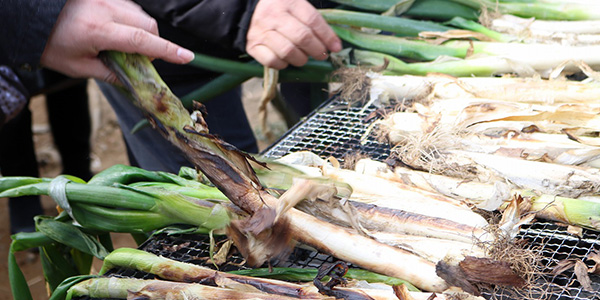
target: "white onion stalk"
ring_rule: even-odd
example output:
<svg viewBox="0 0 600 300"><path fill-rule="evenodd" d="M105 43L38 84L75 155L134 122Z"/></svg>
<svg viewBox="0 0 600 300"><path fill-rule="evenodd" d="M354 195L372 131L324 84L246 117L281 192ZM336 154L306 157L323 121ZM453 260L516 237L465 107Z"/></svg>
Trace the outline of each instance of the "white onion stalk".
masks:
<svg viewBox="0 0 600 300"><path fill-rule="evenodd" d="M600 43L600 21L596 20L568 21L554 21L538 20L531 18L522 18L511 15L503 15L490 21L490 29L503 33L506 33L521 38L527 43L537 42L544 43L556 43L570 45L590 45Z"/></svg>
<svg viewBox="0 0 600 300"><path fill-rule="evenodd" d="M418 113L431 119L439 118L439 126L450 126L462 129L483 122L494 122L505 121L528 122L538 127L541 131L551 133L559 133L566 129L575 128L584 129L590 132L596 132L600 125L600 116L596 113L598 109L593 106L575 105L564 104L555 106L523 104L492 99L470 98L460 98L456 99L446 99L433 101L427 106L416 104L415 108Z"/></svg>
<svg viewBox="0 0 600 300"><path fill-rule="evenodd" d="M512 189L506 184L499 182L488 182L466 181L461 178L456 178L417 171L397 166L392 172L384 163L363 159L356 164L357 171L394 180L401 180L408 184L412 184L421 188L437 191L448 196L466 200L479 208L489 210L503 209L513 195L520 195L530 203L529 212L534 212L536 217L548 220L552 220L596 230L600 230L600 200L597 195L582 196L577 199L557 196L550 194L544 194L518 189Z"/></svg>
<svg viewBox="0 0 600 300"><path fill-rule="evenodd" d="M439 142L437 146L448 149L455 149L492 154L497 153L502 155L519 157L531 160L549 160L556 163L577 165L588 164L594 164L600 156L600 138L587 137L580 141L575 141L563 131L567 127L552 123L553 130L549 130L548 126L542 127L547 130L558 132L554 134L536 132L526 133L523 129L542 124L524 121L502 121L480 122L494 117L485 118L485 114L474 114L479 119L471 120L457 120L451 116L444 118L443 115L433 114L441 119L428 117L421 113L398 112L387 116L383 119L376 122L385 133L388 141L392 145L403 145L413 140L424 138L434 128L456 128L454 132L439 133L448 136ZM467 124L455 124L458 122L466 122ZM462 130L458 129L468 126L470 127ZM447 114L453 113L446 109Z"/></svg>
<svg viewBox="0 0 600 300"><path fill-rule="evenodd" d="M595 109L591 107L584 111L583 107L579 106L563 105L556 107L524 105L519 105L512 103L482 99L479 101L463 101L466 106L455 115L455 125L464 128L482 122L511 121L531 122L543 131L550 133L560 133L563 129L578 128L586 129L591 132L596 132L600 125L600 116L594 112ZM436 103L429 108L434 112L441 112L446 108L451 108L453 101L458 109L460 104L459 101L444 100L446 101ZM443 114L441 118L452 118L453 116L449 114Z"/></svg>
<svg viewBox="0 0 600 300"><path fill-rule="evenodd" d="M458 177L464 180L477 180L481 182L510 182L515 189L530 189L545 194L558 195L566 197L576 198L582 195L594 194L600 191L600 170L593 168L587 168L535 161L531 161L510 157L457 150L446 150L437 152L440 157L435 160L419 160L403 161L412 167L424 170L432 170L432 165L437 164L435 172L439 174Z"/></svg>
<svg viewBox="0 0 600 300"><path fill-rule="evenodd" d="M492 183L486 183L475 181L466 181L463 179L414 170L402 167L396 167L392 172L386 164L368 159L363 159L356 163L355 170L358 172L380 177L395 181L400 181L413 186L433 192L437 192L447 196L462 200L481 209L492 211L498 209L504 202L509 201L512 195L512 191L508 184L500 181Z"/></svg>
<svg viewBox="0 0 600 300"><path fill-rule="evenodd" d="M543 140L525 139L521 139L517 137L503 138L485 136L481 135L471 135L460 140L461 145L460 149L476 152L491 154L496 154L527 159L528 160L541 160L560 164L571 165L583 165L592 164L600 158L600 149L596 147L581 144L557 143L550 143Z"/></svg>
<svg viewBox="0 0 600 300"><path fill-rule="evenodd" d="M277 211L284 211L286 207L295 207L300 210L330 223L356 229L367 235L371 236L370 232L374 231L425 236L471 243L475 240L493 241L493 237L486 232L487 223L478 215L468 209L469 217L464 220L452 220L448 217L435 217L389 207L398 205L394 203L384 206L347 200L351 195L339 196L343 198L331 197L340 192L332 189L331 180L327 180L328 184L322 184L314 180L295 180L293 185L279 199L279 205ZM383 181L376 177L364 175L356 172L339 170L339 172L348 172L346 176L363 178L370 181L376 180L391 186L397 185L394 181ZM372 195L369 201L384 205L387 200L377 200L380 196ZM415 199L393 198L387 202L411 202ZM464 205L460 200L454 202ZM295 200L309 199L299 202ZM447 211L450 215L454 210Z"/></svg>
<svg viewBox="0 0 600 300"><path fill-rule="evenodd" d="M445 219L461 224L467 225L477 228L483 228L488 225L484 218L474 212L467 206L459 201L439 194L432 193L403 184L399 182L395 182L346 170L334 168L326 168L323 175L324 176L331 179L349 184L353 190L350 200L372 204L379 206Z"/></svg>
<svg viewBox="0 0 600 300"><path fill-rule="evenodd" d="M600 85L592 82L586 83L563 80L547 80L528 78L513 78L455 77L444 75L434 74L426 76L414 76L410 75L398 76L390 76L368 73L371 84L370 100L387 103L389 99L408 100L435 99L478 98L501 100L513 102L536 104L569 103L581 103L597 107L596 101L600 92Z"/></svg>
<svg viewBox="0 0 600 300"><path fill-rule="evenodd" d="M548 163L535 161L531 161L515 158L456 150L451 150L445 153L447 159L453 159L462 160L467 159L478 165L493 171L499 176L506 179L519 188L526 189L531 189L545 194L556 195L573 198L577 198L581 195L592 194L596 193L600 191L600 170L592 168L586 168Z"/></svg>
<svg viewBox="0 0 600 300"><path fill-rule="evenodd" d="M444 291L448 286L445 281L436 275L435 264L404 250L381 243L367 237L352 233L340 227L332 225L295 209L291 209L286 214L290 223L290 229L292 236L300 242L309 245L334 256L339 259L350 262L368 270L389 276L405 279L414 285L425 290L439 292ZM270 203L271 206L276 207L276 203Z"/></svg>
<svg viewBox="0 0 600 300"><path fill-rule="evenodd" d="M486 232L483 226L477 227L456 222L444 218L432 217L410 212L351 201L346 202L345 206L352 206L349 208L340 208L320 200L316 200L309 202L303 202L296 206L300 210L330 223L358 229L364 231L367 235L372 236L371 232L377 231L384 233L421 236L462 242L471 244L476 240L487 241L493 241L493 237Z"/></svg>
<svg viewBox="0 0 600 300"><path fill-rule="evenodd" d="M335 182L342 182L349 185L352 189L352 193L349 197L349 200L375 205L383 208L392 209L419 214L425 216L445 219L475 228L484 228L489 225L486 220L478 214L474 212L464 202L432 192L411 186L398 181L392 181L367 174L330 166L315 154L307 151L302 151L289 154L277 160L281 163L290 165L312 175L318 174Z"/></svg>
<svg viewBox="0 0 600 300"><path fill-rule="evenodd" d="M396 234L384 232L370 232L371 236L380 242L409 251L430 261L436 263L442 260L449 255L455 255L485 257L485 251L471 242L463 242L445 239L434 238L421 236Z"/></svg>

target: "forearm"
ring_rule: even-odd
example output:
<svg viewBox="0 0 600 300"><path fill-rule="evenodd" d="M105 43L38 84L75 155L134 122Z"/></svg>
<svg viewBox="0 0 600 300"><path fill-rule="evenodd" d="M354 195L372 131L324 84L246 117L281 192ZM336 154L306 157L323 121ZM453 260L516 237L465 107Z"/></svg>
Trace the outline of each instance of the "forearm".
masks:
<svg viewBox="0 0 600 300"><path fill-rule="evenodd" d="M0 40L0 64L18 68L37 68L40 63L40 58L44 50L48 38L60 12L67 0L30 0L26 1L18 0L0 0Z"/></svg>

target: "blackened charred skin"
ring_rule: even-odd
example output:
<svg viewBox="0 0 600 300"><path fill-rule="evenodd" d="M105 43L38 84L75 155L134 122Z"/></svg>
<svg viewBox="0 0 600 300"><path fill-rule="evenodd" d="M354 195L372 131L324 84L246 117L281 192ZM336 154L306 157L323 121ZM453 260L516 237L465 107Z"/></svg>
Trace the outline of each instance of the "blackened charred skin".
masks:
<svg viewBox="0 0 600 300"><path fill-rule="evenodd" d="M191 281L197 283L210 286L214 286L216 287L218 286L215 281L215 277L213 276L209 277L203 278L199 280Z"/></svg>
<svg viewBox="0 0 600 300"><path fill-rule="evenodd" d="M444 261L439 261L436 265L436 274L441 278L445 280L448 284L448 285L462 288L462 290L473 295L478 296L480 295L480 291L466 278L467 276L462 271L460 267L455 265L451 265Z"/></svg>
<svg viewBox="0 0 600 300"><path fill-rule="evenodd" d="M208 114L207 110L205 105L197 101L193 101L192 103L193 107L193 111L194 110L200 111L203 117L207 116Z"/></svg>
<svg viewBox="0 0 600 300"><path fill-rule="evenodd" d="M166 135L168 134L168 130L167 129L155 116L148 114L146 114L146 118L152 126L154 128L160 131L161 134Z"/></svg>
<svg viewBox="0 0 600 300"><path fill-rule="evenodd" d="M136 292L128 291L128 294L127 299L136 300L149 300L152 298L149 296L145 294L147 293L141 292Z"/></svg>
<svg viewBox="0 0 600 300"><path fill-rule="evenodd" d="M220 170L231 170L232 168L227 162L223 160L220 156L207 153L203 153L199 156L201 156L205 163L208 162L212 168L217 168ZM225 173L228 177L232 179L232 181L238 184L245 184L246 180L236 172L234 170ZM208 177L211 182L216 182L212 180L214 179L218 182L222 181L215 178L211 178L209 170L203 166L197 165L197 166L202 172L204 174Z"/></svg>
<svg viewBox="0 0 600 300"><path fill-rule="evenodd" d="M233 241L237 248L246 260L249 266L258 266L263 265L265 261L276 258L281 259L285 259L291 252L293 248L293 242L291 238L291 232L287 218L284 217L280 218L274 223L275 213L273 209L267 207L257 210L250 218L232 221L227 228L227 234ZM261 246L257 248L257 240Z"/></svg>
<svg viewBox="0 0 600 300"><path fill-rule="evenodd" d="M328 265L324 265L320 267L316 276L313 282L318 289L320 293L328 296L332 296L338 299L358 300L361 299L374 299L363 293L353 291L334 289L338 285L344 285L348 282L342 277L347 273L348 269L347 264L341 261ZM321 280L326 276L330 276L330 280L324 285Z"/></svg>
<svg viewBox="0 0 600 300"><path fill-rule="evenodd" d="M458 264L460 268L470 282L477 283L486 283L507 286L518 287L516 288L522 287L526 284L525 280L516 274L512 268L510 263L505 261L499 261L488 258L483 258L468 256Z"/></svg>
<svg viewBox="0 0 600 300"><path fill-rule="evenodd" d="M159 112L163 113L167 111L168 110L168 106L163 102L164 97L165 99L166 91L166 90L163 86L162 88L161 86L160 91L153 95L154 102L156 103L156 110Z"/></svg>
<svg viewBox="0 0 600 300"><path fill-rule="evenodd" d="M266 163L257 160L252 156L247 153L240 150L234 146L221 139L217 136L209 133L201 132L196 131L192 126L186 126L183 128L186 133L194 134L210 139L221 147L225 150L230 152L234 152L254 162L267 169L270 169Z"/></svg>
<svg viewBox="0 0 600 300"><path fill-rule="evenodd" d="M98 54L98 58L115 74L117 78L123 85L125 89L135 96L137 95L133 87L131 82L128 78L124 71L120 68L116 62L111 59L107 51L102 51Z"/></svg>
<svg viewBox="0 0 600 300"><path fill-rule="evenodd" d="M274 284L269 282L252 279L250 280L246 280L242 278L229 278L235 281L243 284L247 284L252 286L263 292L285 296L296 297L301 299L304 298L313 298L312 296L302 297L306 295L301 288L292 288L287 286L283 286L278 284Z"/></svg>
<svg viewBox="0 0 600 300"><path fill-rule="evenodd" d="M348 268L347 264L341 261L328 265L324 265L319 268L317 275L313 281L316 286L322 286L326 289L330 289L337 285L342 284L346 284L346 280L342 277L347 273ZM331 278L329 282L323 286L321 281L325 276L330 276Z"/></svg>

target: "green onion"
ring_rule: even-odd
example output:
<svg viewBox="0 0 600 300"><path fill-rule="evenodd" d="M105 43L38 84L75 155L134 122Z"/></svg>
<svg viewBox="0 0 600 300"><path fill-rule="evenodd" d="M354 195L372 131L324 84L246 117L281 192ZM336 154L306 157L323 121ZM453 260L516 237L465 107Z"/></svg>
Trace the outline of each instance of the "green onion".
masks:
<svg viewBox="0 0 600 300"><path fill-rule="evenodd" d="M561 222L568 224L572 224L594 230L600 230L600 202L592 200L580 199L548 195L536 195L532 193L524 193L523 196L529 199L532 205L530 211L536 212L536 217Z"/></svg>
<svg viewBox="0 0 600 300"><path fill-rule="evenodd" d="M183 105L188 109L192 109L192 101L196 101L204 103L234 88L239 86L246 81L252 78L253 76L233 74L234 73L225 73L207 83L200 88L188 94L181 98Z"/></svg>
<svg viewBox="0 0 600 300"><path fill-rule="evenodd" d="M223 73L228 73L235 74L239 76L258 77L263 77L263 68L260 64L247 63L219 58L197 53L195 54L194 60L189 63L190 65L216 72ZM326 62L317 61L311 60L301 68L290 67L280 72L279 76L281 81L286 82L327 82L329 77L329 73L334 70L332 65Z"/></svg>
<svg viewBox="0 0 600 300"><path fill-rule="evenodd" d="M101 186L71 182L66 185L65 191L75 218L86 228L116 232L125 232L136 233L158 229L171 224L186 224L198 226L209 230L223 228L228 224L229 218L226 211L222 206L207 202L192 202L183 195L154 187L116 185L116 186ZM50 182L40 182L11 189L0 192L0 197L13 197L17 195L49 195ZM205 188L207 198L225 198L214 188ZM197 190L192 192L194 197L202 198L201 190ZM0 178L1 183L5 178Z"/></svg>
<svg viewBox="0 0 600 300"><path fill-rule="evenodd" d="M388 66L382 73L388 75L403 75L407 74L414 75L426 75L430 73L441 73L459 77L478 76L488 76L507 73L520 73L527 70L519 70L516 65L505 59L497 57L487 57L467 59L455 59L443 61L423 62L407 63L393 56L377 52L370 51L354 50L354 60L357 65L378 67L383 65L386 59L388 62Z"/></svg>
<svg viewBox="0 0 600 300"><path fill-rule="evenodd" d="M140 181L163 182L170 182L171 180L166 179L158 173L121 164L117 164L110 167L93 176L88 183L92 185L110 186L116 183L123 184L127 184Z"/></svg>
<svg viewBox="0 0 600 300"><path fill-rule="evenodd" d="M446 21L456 17L461 17L468 20L477 21L479 17L479 13L478 10L472 8L458 3L446 0L416 0L413 4L403 15L421 19L428 19L440 21Z"/></svg>
<svg viewBox="0 0 600 300"><path fill-rule="evenodd" d="M368 1L360 0L333 0L333 2L357 8L364 10L380 12L383 12L388 10L395 5L403 1L395 0L372 0Z"/></svg>
<svg viewBox="0 0 600 300"><path fill-rule="evenodd" d="M19 251L51 244L54 241L41 232L22 232L11 236L12 241L10 246L10 250L8 256L8 277L14 300L31 300L33 299L26 280L17 262L14 254Z"/></svg>
<svg viewBox="0 0 600 300"><path fill-rule="evenodd" d="M339 37L343 40L365 49L385 53L392 55L418 60L432 61L441 56L451 56L464 58L467 54L469 48L468 44L461 47L449 47L438 45L433 45L423 41L413 40L391 36L370 34L338 26L331 26Z"/></svg>
<svg viewBox="0 0 600 300"><path fill-rule="evenodd" d="M72 287L80 282L93 278L99 277L95 275L80 275L78 276L74 276L69 278L65 280L54 290L49 299L50 300L60 300L69 299L73 297L68 295L68 290Z"/></svg>
<svg viewBox="0 0 600 300"><path fill-rule="evenodd" d="M318 270L314 268L294 268L274 267L272 268L261 268L242 270L231 271L227 273L256 277L270 278L295 282L310 282L317 276ZM344 277L351 279L362 280L372 283L384 283L390 285L399 285L403 284L407 286L410 291L418 291L420 290L408 282L404 280L383 275L360 269L349 269ZM327 276L324 280L327 280Z"/></svg>
<svg viewBox="0 0 600 300"><path fill-rule="evenodd" d="M299 298L266 293L257 291L246 284L234 284L233 288L224 288L192 283L173 282L158 280L147 280L127 278L109 277L111 278L94 278L83 281L76 284L70 288L66 300L76 297L86 296L90 298L133 299L161 299L178 300L201 299L230 299L257 300L261 299L268 300L294 300ZM324 296L319 295L319 298L312 299L320 299Z"/></svg>
<svg viewBox="0 0 600 300"><path fill-rule="evenodd" d="M600 52L600 46L568 46L545 44L529 44L471 41L450 41L440 45L434 45L421 41L416 41L398 37L369 34L337 26L332 26L335 31L342 39L362 48L397 56L413 59L431 61L441 56L450 56L458 58L465 58L469 52L478 57L495 57L512 62L516 66L521 65L529 67L541 73L545 74L555 68L568 61L581 61L593 68L600 66L600 57L594 54ZM569 71L579 70L574 66L569 66L564 70Z"/></svg>
<svg viewBox="0 0 600 300"><path fill-rule="evenodd" d="M319 11L326 21L330 24L347 25L377 29L394 33L401 36L418 36L419 33L425 31L446 31L454 29L434 22L422 21L403 18L383 16L369 13L364 13L333 9L323 9Z"/></svg>
<svg viewBox="0 0 600 300"><path fill-rule="evenodd" d="M446 24L465 29L481 33L492 39L496 41L503 42L508 42L514 39L513 37L507 36L499 32L490 29L474 21L462 18L463 17L455 17L444 24Z"/></svg>
<svg viewBox="0 0 600 300"><path fill-rule="evenodd" d="M522 17L529 18L533 17L537 19L552 20L577 20L600 19L600 4L596 3L582 3L574 1L564 1L550 2L542 0L522 2L513 2L489 0L450 0L476 9L486 9L490 11L496 11L505 14L510 14Z"/></svg>

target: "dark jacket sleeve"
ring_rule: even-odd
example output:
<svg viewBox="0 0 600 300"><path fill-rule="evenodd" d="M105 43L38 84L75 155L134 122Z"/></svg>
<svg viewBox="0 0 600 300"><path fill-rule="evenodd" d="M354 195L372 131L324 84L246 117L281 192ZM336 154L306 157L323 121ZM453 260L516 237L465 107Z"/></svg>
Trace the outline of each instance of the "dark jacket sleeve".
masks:
<svg viewBox="0 0 600 300"><path fill-rule="evenodd" d="M27 69L38 68L41 56L56 20L66 1L67 0L0 0L0 65L6 65L17 68Z"/></svg>
<svg viewBox="0 0 600 300"><path fill-rule="evenodd" d="M185 0L167 1L145 0L134 0L139 4L152 16L161 22L166 22L171 26L184 31L191 35L189 38L195 38L204 43L216 44L243 52L245 51L246 35L254 8L258 0Z"/></svg>

